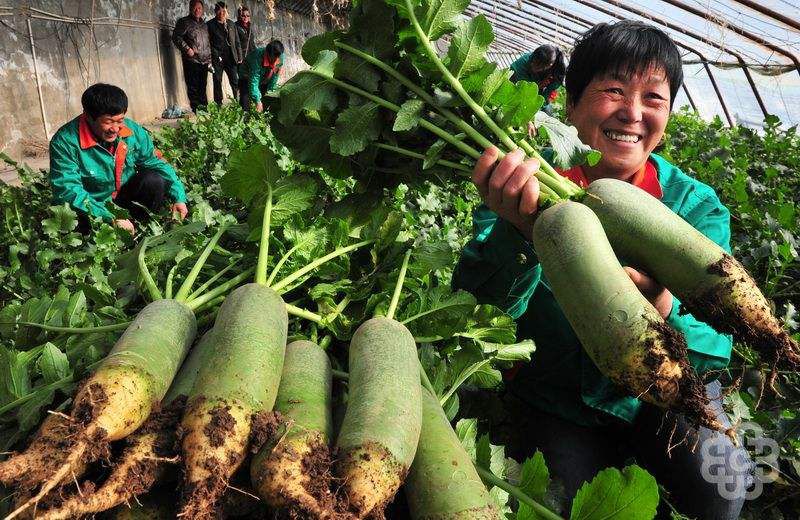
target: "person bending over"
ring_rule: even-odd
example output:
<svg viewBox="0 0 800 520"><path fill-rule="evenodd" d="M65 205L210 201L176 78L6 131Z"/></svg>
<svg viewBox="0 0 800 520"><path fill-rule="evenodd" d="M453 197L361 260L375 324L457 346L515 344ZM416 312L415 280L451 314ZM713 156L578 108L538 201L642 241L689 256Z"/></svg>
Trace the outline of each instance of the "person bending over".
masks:
<svg viewBox="0 0 800 520"><path fill-rule="evenodd" d="M151 137L145 129L125 116L128 108L128 98L123 90L113 85L99 83L89 87L81 96L83 113L61 127L50 140L50 177L55 203L67 203L79 213L79 230L86 233L90 228L89 217L100 218L132 233L136 232L134 221L144 222L151 213L158 212L169 199L171 210L184 218L188 214L185 190L173 167L157 156ZM110 202L128 210L133 219L116 219L106 206Z"/></svg>
<svg viewBox="0 0 800 520"><path fill-rule="evenodd" d="M249 88L251 100L256 106L258 111L263 111L262 97L268 92L273 90L277 87L280 71L283 65L284 55L284 45L278 40L273 40L267 46L253 50L247 58L247 68L249 72L250 79Z"/></svg>
<svg viewBox="0 0 800 520"><path fill-rule="evenodd" d="M525 53L510 65L512 72L511 81L515 82L523 80L537 83L539 90L539 94L545 98L545 108L557 98L558 88L564 83L566 65L563 54L558 48L552 45L541 45L532 52Z"/></svg>

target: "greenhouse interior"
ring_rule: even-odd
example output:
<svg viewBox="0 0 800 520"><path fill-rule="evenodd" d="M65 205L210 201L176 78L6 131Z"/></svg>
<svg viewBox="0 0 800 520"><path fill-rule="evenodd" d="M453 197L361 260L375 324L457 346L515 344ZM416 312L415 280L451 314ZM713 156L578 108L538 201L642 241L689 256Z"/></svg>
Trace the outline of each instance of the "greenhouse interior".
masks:
<svg viewBox="0 0 800 520"><path fill-rule="evenodd" d="M0 204L0 518L438 520L800 520L800 2L794 0L37 0L0 0Z"/></svg>

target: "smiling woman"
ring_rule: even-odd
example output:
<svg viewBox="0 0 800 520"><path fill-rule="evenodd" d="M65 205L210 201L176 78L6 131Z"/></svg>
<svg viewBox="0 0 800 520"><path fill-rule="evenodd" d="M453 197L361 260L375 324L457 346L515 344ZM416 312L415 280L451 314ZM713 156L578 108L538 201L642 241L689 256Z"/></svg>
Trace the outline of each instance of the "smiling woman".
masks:
<svg viewBox="0 0 800 520"><path fill-rule="evenodd" d="M533 339L538 347L529 364L521 367L508 383L507 403L522 402L527 407L525 437L543 452L553 474L562 480L570 497L602 468L621 465L632 456L666 487L679 510L697 518L737 519L750 479L748 454L721 434L699 426L682 414L671 414L644 402L650 389L631 393L607 367L601 372L605 358L626 356L624 344L611 342L599 354L588 342L599 332L591 327L603 319L567 320L603 312L605 302L619 294L599 290L612 285L605 279L588 292L598 301L576 301L575 294L585 294L588 282L572 278L562 301L554 296L561 285L559 270L543 273L541 262L554 264L544 242L537 240L537 252L531 242L540 186L534 173L540 164L514 151L498 162L498 150L490 147L477 162L472 177L485 204L474 213L476 236L465 248L453 277L453 286L471 291L482 302L501 306L517 320L518 340ZM598 24L582 36L574 49L566 76L567 114L582 141L603 154L596 166L577 166L560 173L583 187L600 178L622 180L647 192L725 251L730 251L729 213L709 186L695 180L653 152L662 139L676 92L682 83L681 60L677 48L665 33L642 22L625 21L614 24ZM648 274L626 266L630 280L664 320L667 329L685 337L689 363L700 375L726 368L731 354L731 339L687 313L680 313L680 301ZM592 238L605 233L592 226L591 211L582 210L587 218L573 218L569 243L563 249L585 263L598 259ZM697 381L700 396L705 392L717 427L732 427L721 406L719 383L711 382L705 388ZM566 215L548 210L538 220L554 227L566 224ZM734 484L735 493L716 486L721 480ZM704 471L713 455L714 479ZM689 445L671 446L673 440L690 439ZM605 259L601 259L595 272L604 272ZM559 301L571 306L566 315ZM581 205L561 204L563 210Z"/></svg>
<svg viewBox="0 0 800 520"><path fill-rule="evenodd" d="M615 25L598 24L583 36L583 41L606 40L607 44L603 46L578 45L573 53L566 85L568 97L567 111L569 119L578 130L581 140L604 154L599 164L585 167L584 172L589 181L609 177L628 181L633 178L662 139L676 93L683 79L681 58L674 45L659 29L634 22L621 22Z"/></svg>

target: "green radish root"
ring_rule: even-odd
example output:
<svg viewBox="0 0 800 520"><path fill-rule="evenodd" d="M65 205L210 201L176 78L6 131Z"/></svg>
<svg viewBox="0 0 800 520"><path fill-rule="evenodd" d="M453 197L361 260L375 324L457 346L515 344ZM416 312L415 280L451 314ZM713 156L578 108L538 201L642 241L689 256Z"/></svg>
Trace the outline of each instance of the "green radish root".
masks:
<svg viewBox="0 0 800 520"><path fill-rule="evenodd" d="M201 368L191 392L181 427L183 433L182 448L185 471L181 516L198 519L214 517L218 501L228 486L228 481L243 461L250 447L258 448L271 434L275 422L270 413L274 404L283 365L288 323L288 317L283 300L272 289L251 282L230 293L220 308L215 322L210 355Z"/></svg>
<svg viewBox="0 0 800 520"><path fill-rule="evenodd" d="M387 318L373 318L360 326L352 337L349 354L349 386L348 405L336 444L337 454L335 473L342 481L342 490L347 507L358 519L370 515L379 517L386 504L393 498L406 476L415 454L420 433L422 408L419 365L413 336L401 323Z"/></svg>
<svg viewBox="0 0 800 520"><path fill-rule="evenodd" d="M404 486L412 518L416 520L500 520L501 516L492 497L477 472L470 457L453 430L436 397L426 390L422 390L422 426L419 444L410 472Z"/></svg>
<svg viewBox="0 0 800 520"><path fill-rule="evenodd" d="M716 244L671 211L657 199L625 182L609 179L602 179L592 183L588 189L589 196L582 201L598 215L614 249L621 257L655 277L681 300L682 308L721 332L733 334L735 338L753 347L774 369L769 383L773 383L779 369L800 370L800 346L783 328L773 314L769 303L742 265Z"/></svg>
<svg viewBox="0 0 800 520"><path fill-rule="evenodd" d="M48 420L42 428L42 433L32 446L41 453L31 457L29 451L0 463L0 480L5 484L14 484L22 494L31 494L29 498L5 518L10 520L36 504L51 491L64 482L72 482L88 463L108 456L108 444L126 437L142 425L165 394L196 333L196 318L186 306L173 300L157 300L143 309L117 342L109 355L100 364L94 373L85 380L76 394L70 416L59 435L51 435L60 427ZM35 461L41 463L28 466L24 474L19 474L17 456L29 463Z"/></svg>
<svg viewBox="0 0 800 520"><path fill-rule="evenodd" d="M311 341L296 341L287 345L283 371L274 410L279 413L283 425L282 434L268 442L253 459L250 469L252 483L257 492L271 507L288 509L295 517L335 518L335 498L331 491L331 458L329 444L332 433L331 402L331 369L327 353Z"/></svg>
<svg viewBox="0 0 800 520"><path fill-rule="evenodd" d="M718 421L709 407L703 384L688 361L688 353L684 337L666 323L658 312L640 292L623 269L605 236L601 223L590 208L575 202L561 202L541 212L534 225L533 240L541 265L555 297L585 350L601 372L632 395L663 408L683 414L694 423L732 435Z"/></svg>

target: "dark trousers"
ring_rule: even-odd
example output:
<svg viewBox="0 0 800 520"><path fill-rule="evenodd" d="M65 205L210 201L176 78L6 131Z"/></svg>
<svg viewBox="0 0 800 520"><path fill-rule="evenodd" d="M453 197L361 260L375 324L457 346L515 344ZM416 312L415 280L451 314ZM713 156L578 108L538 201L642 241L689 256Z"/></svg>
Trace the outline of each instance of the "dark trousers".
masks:
<svg viewBox="0 0 800 520"><path fill-rule="evenodd" d="M204 64L200 64L187 59L182 60L187 93L192 111L197 112L198 108L204 107L208 104L207 93L206 93L208 74L208 66Z"/></svg>
<svg viewBox="0 0 800 520"><path fill-rule="evenodd" d="M213 84L213 92L214 100L218 105L222 105L223 97L222 85L223 73L226 74L233 93L234 100L238 97L238 77L237 66L234 61L214 61Z"/></svg>
<svg viewBox="0 0 800 520"><path fill-rule="evenodd" d="M161 210L165 202L167 185L163 177L153 170L140 170L121 187L117 196L113 201L116 205L128 210L132 219L138 222L146 222L149 218L151 213L155 213ZM79 219L78 230L85 235L91 231L91 225L88 217L84 212L79 212Z"/></svg>
<svg viewBox="0 0 800 520"><path fill-rule="evenodd" d="M466 417L478 415L489 420L494 441L507 446L509 454L520 461L532 455L537 448L542 452L551 476L561 480L570 501L584 482L591 481L600 470L609 467L622 467L634 461L650 472L669 493L668 499L680 512L698 520L736 520L744 504L746 491L753 483L754 464L745 449L734 446L729 437L702 427L698 431L683 418L649 405L644 405L633 424L617 422L607 426L586 427L534 409L509 392L503 396L500 409L485 396L469 396L469 403L463 411ZM722 408L719 382L713 382L706 386L711 405L721 423L730 428L730 422ZM669 508L661 503L658 519L669 518Z"/></svg>
<svg viewBox="0 0 800 520"><path fill-rule="evenodd" d="M239 100L240 104L244 111L249 111L251 105L250 90L249 86L250 78L245 76L239 76Z"/></svg>

